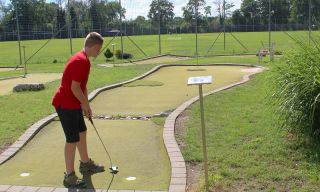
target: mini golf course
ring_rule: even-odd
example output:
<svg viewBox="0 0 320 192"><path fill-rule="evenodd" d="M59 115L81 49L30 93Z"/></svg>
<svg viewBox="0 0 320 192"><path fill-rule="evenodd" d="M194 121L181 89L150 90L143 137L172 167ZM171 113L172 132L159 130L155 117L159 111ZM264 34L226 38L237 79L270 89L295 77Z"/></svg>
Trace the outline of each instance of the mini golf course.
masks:
<svg viewBox="0 0 320 192"><path fill-rule="evenodd" d="M127 85L105 91L100 94L90 103L95 116L103 115L124 116L145 115L149 116L169 110L174 109L182 103L197 95L199 90L195 87L188 87L186 84L188 77L213 75L213 84L204 86L204 92L241 81L243 76L255 72L254 68L243 66L224 66L171 66L164 67L142 79ZM164 145L162 136L163 128L149 120L112 120L95 118L94 122L112 157L114 164L118 165L120 171L114 178L111 189L144 190L168 190L171 172L170 162ZM40 130L36 136L12 158L0 166L0 185L17 185L43 187L62 187L63 173L65 169L63 151L65 141L59 120L56 119ZM87 121L88 133L88 143L89 153L94 160L109 167L109 163L101 145L91 125ZM107 188L112 177L107 170L106 172L84 177L89 188ZM77 174L81 176L78 170L78 154L75 162ZM127 181L127 177L135 177L135 180ZM26 177L21 176L22 173L28 173Z"/></svg>

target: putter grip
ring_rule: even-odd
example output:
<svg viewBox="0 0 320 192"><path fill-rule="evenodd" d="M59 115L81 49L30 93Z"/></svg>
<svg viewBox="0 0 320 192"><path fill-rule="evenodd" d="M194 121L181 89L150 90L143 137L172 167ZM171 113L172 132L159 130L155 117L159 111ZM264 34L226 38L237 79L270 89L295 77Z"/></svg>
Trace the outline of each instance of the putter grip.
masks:
<svg viewBox="0 0 320 192"><path fill-rule="evenodd" d="M91 117L90 116L89 120L91 123L92 125L93 123L93 121Z"/></svg>

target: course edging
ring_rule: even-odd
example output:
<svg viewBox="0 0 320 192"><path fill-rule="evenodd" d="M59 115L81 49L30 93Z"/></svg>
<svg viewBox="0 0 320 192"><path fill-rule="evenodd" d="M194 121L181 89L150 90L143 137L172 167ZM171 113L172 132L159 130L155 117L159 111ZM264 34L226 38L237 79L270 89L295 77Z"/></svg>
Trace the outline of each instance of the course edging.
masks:
<svg viewBox="0 0 320 192"><path fill-rule="evenodd" d="M171 166L171 178L169 188L169 192L181 192L186 190L186 169L185 162L174 136L174 126L176 118L188 107L199 99L195 97L184 103L178 107L168 117L165 122L163 133L163 137L165 146L170 160ZM41 129L52 121L57 117L57 113L53 113L38 121L28 128L25 133L20 136L15 143L13 143L10 147L0 154L0 165L1 165L10 159L38 133ZM96 89L89 94L89 101L93 100L97 95L103 91L110 90L143 78L155 72L164 67L177 66L211 66L215 65L236 66L245 66L258 67L263 70L264 68L260 66L250 64L220 63L213 64L203 64L199 65L191 64L167 64L159 65L155 67L149 71L139 76L123 82L99 88ZM41 191L50 192L65 191L64 188L57 188L39 187L25 186L3 185L0 184L0 191L25 191L28 187L28 191ZM258 72L248 75L244 76L244 80L212 91L203 95L206 96L222 90L228 89L233 87L244 83L248 81L250 76ZM110 190L108 191L121 192L126 192L143 191L139 190Z"/></svg>

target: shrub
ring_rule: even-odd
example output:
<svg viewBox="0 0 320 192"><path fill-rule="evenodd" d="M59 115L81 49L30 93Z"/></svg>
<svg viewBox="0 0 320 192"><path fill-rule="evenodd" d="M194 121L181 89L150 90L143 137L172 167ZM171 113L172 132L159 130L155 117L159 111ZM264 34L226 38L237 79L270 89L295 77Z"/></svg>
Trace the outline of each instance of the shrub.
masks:
<svg viewBox="0 0 320 192"><path fill-rule="evenodd" d="M283 54L282 51L274 51L274 55L282 55Z"/></svg>
<svg viewBox="0 0 320 192"><path fill-rule="evenodd" d="M105 58L106 56L106 60L108 60L113 57L113 53L111 52L109 48L107 49L106 50L104 53Z"/></svg>
<svg viewBox="0 0 320 192"><path fill-rule="evenodd" d="M123 53L123 59L129 59L133 57L132 54L128 53Z"/></svg>
<svg viewBox="0 0 320 192"><path fill-rule="evenodd" d="M282 123L282 127L290 130L296 133L300 133L310 139L310 138L319 141L320 135L320 44L316 42L314 46L309 46L300 41L296 40L296 43L299 44L299 48L285 53L283 62L279 64L276 64L275 69L272 70L272 78L275 90L273 94L273 101L279 106L277 112Z"/></svg>
<svg viewBox="0 0 320 192"><path fill-rule="evenodd" d="M117 50L116 49L115 54L117 58L117 59L121 59L122 57L122 51L121 50Z"/></svg>
<svg viewBox="0 0 320 192"><path fill-rule="evenodd" d="M129 53L122 53L121 50L116 50L115 54L118 59L122 59L123 56L123 59L129 59L133 57L133 55Z"/></svg>

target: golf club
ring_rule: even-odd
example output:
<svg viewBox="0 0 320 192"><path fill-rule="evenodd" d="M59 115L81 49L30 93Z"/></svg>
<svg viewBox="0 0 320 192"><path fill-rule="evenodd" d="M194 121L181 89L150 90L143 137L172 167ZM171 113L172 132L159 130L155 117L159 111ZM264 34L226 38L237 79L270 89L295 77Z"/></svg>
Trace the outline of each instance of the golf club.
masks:
<svg viewBox="0 0 320 192"><path fill-rule="evenodd" d="M118 173L119 171L119 170L118 166L113 165L111 157L104 143L101 138L99 133L95 126L91 117L90 116L89 120L94 128L95 131L97 135L98 136L101 143L102 144L107 155L110 163L110 169L109 167L110 173L114 174L113 175Z"/></svg>

